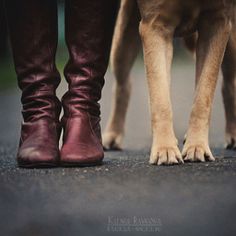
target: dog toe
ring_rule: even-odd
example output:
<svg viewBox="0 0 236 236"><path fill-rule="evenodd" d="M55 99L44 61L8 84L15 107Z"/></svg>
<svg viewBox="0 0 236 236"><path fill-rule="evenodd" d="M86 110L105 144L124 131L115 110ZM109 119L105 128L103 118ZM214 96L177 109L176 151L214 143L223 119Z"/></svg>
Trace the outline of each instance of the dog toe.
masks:
<svg viewBox="0 0 236 236"><path fill-rule="evenodd" d="M159 165L157 166L164 165L174 165L183 163L183 160L181 154L178 149L179 148L160 148L156 152L152 152L149 163L153 165Z"/></svg>
<svg viewBox="0 0 236 236"><path fill-rule="evenodd" d="M212 154L208 146L204 147L203 145L193 145L189 147L185 147L183 152L182 154L184 158L184 161L191 162L202 162L211 161L215 161L215 159Z"/></svg>
<svg viewBox="0 0 236 236"><path fill-rule="evenodd" d="M105 151L112 150L117 151L122 150L121 144L122 140L122 135L114 133L115 132L107 132L109 133L104 133L102 139L103 143L103 147Z"/></svg>

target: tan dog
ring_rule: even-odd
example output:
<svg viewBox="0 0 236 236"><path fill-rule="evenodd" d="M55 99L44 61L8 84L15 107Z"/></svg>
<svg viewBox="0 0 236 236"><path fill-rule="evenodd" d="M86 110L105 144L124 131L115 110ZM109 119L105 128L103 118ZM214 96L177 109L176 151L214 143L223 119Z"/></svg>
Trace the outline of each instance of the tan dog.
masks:
<svg viewBox="0 0 236 236"><path fill-rule="evenodd" d="M129 100L131 83L129 73L140 47L140 34L143 47L147 78L149 87L153 140L150 159L150 164L171 164L182 163L183 159L187 161L211 161L215 160L210 150L208 140L209 124L213 99L220 67L222 65L224 80L222 92L224 100L226 117L226 140L228 148L236 148L236 49L235 0L140 0L122 0L118 19L113 42L111 61L116 80L113 106L111 116L103 136L104 147L108 149L120 149L124 133L125 118ZM173 51L173 40L174 36L183 37L189 49L194 51L196 47L196 91L184 147L181 155L174 132L170 94L171 67Z"/></svg>

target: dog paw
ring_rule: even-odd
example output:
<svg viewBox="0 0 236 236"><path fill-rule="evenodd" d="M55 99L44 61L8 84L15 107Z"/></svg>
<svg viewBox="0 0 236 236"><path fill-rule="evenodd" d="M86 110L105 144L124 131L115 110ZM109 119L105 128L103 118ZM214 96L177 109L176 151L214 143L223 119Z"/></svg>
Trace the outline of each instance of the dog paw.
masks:
<svg viewBox="0 0 236 236"><path fill-rule="evenodd" d="M115 132L105 132L105 134L104 132L102 136L103 146L104 150L122 150L122 148L121 144L123 139L123 135Z"/></svg>
<svg viewBox="0 0 236 236"><path fill-rule="evenodd" d="M211 161L215 161L215 159L211 152L211 151L208 145L203 145L185 144L183 150L182 155L184 159L184 161L195 162L202 162Z"/></svg>
<svg viewBox="0 0 236 236"><path fill-rule="evenodd" d="M156 148L152 148L152 150L149 163L153 165L172 165L184 163L180 152L177 146L173 146L175 147L169 147L163 148L165 147Z"/></svg>
<svg viewBox="0 0 236 236"><path fill-rule="evenodd" d="M229 150L236 150L236 134L234 134L226 133L226 141L225 148Z"/></svg>

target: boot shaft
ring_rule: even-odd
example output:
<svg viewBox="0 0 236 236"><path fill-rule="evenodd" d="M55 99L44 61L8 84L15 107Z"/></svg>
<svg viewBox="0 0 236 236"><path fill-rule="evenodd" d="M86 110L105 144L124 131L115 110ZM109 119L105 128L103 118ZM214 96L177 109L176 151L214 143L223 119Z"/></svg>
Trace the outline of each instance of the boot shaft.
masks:
<svg viewBox="0 0 236 236"><path fill-rule="evenodd" d="M41 118L46 117L58 120L59 115L61 108L60 102L56 97L56 89L60 82L60 76L55 64L55 58L58 38L57 13L57 0L20 0L5 0L6 11L14 60L19 86L22 91L22 101L23 109L22 113L25 122L37 120Z"/></svg>
<svg viewBox="0 0 236 236"><path fill-rule="evenodd" d="M93 115L100 116L100 107L98 103L101 97L101 91L104 84L104 76L107 69L113 32L115 22L118 8L118 1L114 0L104 0L96 1L92 0L82 1L70 0L72 1L65 1L65 36L66 42L69 52L69 60L65 68L64 73L69 85L69 90L63 98L63 102L65 114L66 117L71 116L76 116L77 111L81 109L87 111Z"/></svg>
<svg viewBox="0 0 236 236"><path fill-rule="evenodd" d="M3 60L6 59L8 52L8 45L7 28L7 24L5 15L5 11L4 7L3 0L0 0L0 62L1 64Z"/></svg>

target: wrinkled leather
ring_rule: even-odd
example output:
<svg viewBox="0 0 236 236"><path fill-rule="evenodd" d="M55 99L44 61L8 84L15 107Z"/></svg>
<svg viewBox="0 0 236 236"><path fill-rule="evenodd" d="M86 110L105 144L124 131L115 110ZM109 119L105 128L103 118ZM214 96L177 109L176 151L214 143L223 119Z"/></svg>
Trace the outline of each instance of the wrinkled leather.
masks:
<svg viewBox="0 0 236 236"><path fill-rule="evenodd" d="M8 23L15 66L19 86L22 91L22 95L21 99L23 108L22 112L24 123L22 126L21 140L18 153L18 162L21 164L34 165L45 164L46 161L50 164L56 163L58 159L58 145L59 133L57 128L59 121L59 115L61 111L61 104L56 95L56 89L60 82L60 76L55 64L55 57L57 45L57 0L6 0L5 4L7 12Z"/></svg>
<svg viewBox="0 0 236 236"><path fill-rule="evenodd" d="M23 107L22 113L25 122L32 122L44 117L52 118L57 120L60 112L60 102L55 95L55 92L60 82L60 75L55 66L55 58L57 43L57 0L33 0L35 1L27 0L8 0L5 1L7 12L14 61L17 74L19 87L22 91L22 97L21 99Z"/></svg>
<svg viewBox="0 0 236 236"><path fill-rule="evenodd" d="M63 97L62 102L64 110L63 122L64 132L64 144L61 151L61 163L72 162L80 164L87 163L94 163L101 160L104 155L101 140L101 134L99 121L100 119L100 108L99 101L101 97L101 91L104 84L104 76L107 69L114 25L117 11L118 1L114 0L102 0L98 1L90 0L85 1L79 0L65 1L65 37L69 52L69 60L64 71L65 76L69 85L69 90Z"/></svg>

